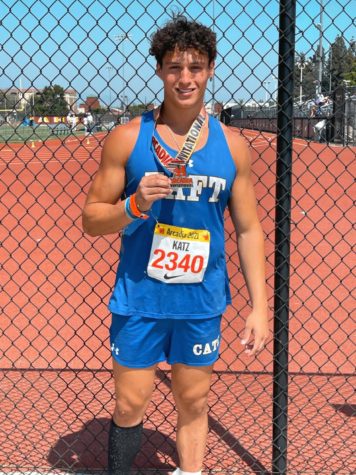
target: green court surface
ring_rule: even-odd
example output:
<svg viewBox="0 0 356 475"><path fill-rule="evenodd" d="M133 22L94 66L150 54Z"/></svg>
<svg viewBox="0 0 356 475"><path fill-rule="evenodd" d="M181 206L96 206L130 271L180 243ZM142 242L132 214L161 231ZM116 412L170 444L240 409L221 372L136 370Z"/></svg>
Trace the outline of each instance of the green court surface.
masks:
<svg viewBox="0 0 356 475"><path fill-rule="evenodd" d="M40 124L42 125L35 124L33 127L13 124L0 124L0 142L13 143L33 141L45 141L52 138L65 138L71 135L79 136L84 134L84 129L79 129L71 132L65 124L60 123L56 124Z"/></svg>

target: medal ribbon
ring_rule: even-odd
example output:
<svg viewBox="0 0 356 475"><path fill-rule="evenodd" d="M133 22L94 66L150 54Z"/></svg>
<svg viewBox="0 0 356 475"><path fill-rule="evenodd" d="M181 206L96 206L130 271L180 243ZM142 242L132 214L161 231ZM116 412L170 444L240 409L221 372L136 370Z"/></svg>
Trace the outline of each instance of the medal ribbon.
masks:
<svg viewBox="0 0 356 475"><path fill-rule="evenodd" d="M152 134L152 143L154 154L163 167L167 168L171 171L175 170L176 168L187 164L194 151L196 146L199 141L204 123L205 123L206 116L202 110L196 118L190 128L185 141L176 157L172 157L165 147L159 143L157 139ZM160 108L156 120L156 124L159 117Z"/></svg>

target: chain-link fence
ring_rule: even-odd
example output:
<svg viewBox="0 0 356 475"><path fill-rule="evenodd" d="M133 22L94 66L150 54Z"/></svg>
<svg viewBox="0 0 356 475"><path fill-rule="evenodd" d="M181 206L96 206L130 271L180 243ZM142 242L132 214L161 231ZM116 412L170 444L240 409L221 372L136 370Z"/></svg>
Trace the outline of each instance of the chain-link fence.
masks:
<svg viewBox="0 0 356 475"><path fill-rule="evenodd" d="M266 238L267 276L274 340L251 362L244 354L238 338L250 306L241 274L231 219L226 215L226 251L234 303L224 315L222 354L216 366L210 398L208 450L204 461L206 473L350 474L356 470L352 422L355 413L354 386L354 350L352 310L352 169L354 165L355 83L355 51L351 2L331 0L270 1L220 0L163 2L158 0L105 1L13 0L0 3L0 71L1 308L0 467L3 471L89 471L106 469L107 433L114 403L108 330L110 317L107 306L118 258L119 236L88 238L81 230L81 211L88 185L98 167L103 141L111 129L161 102L162 92L153 61L148 55L150 33L179 11L212 27L217 32L219 52L215 77L206 95L206 109L239 129L250 145L259 211ZM170 368L162 363L157 373L156 390L146 416L143 447L135 463L140 473L164 473L176 463L174 405L170 392ZM308 135L299 132L305 128L295 121L305 121ZM331 133L324 121L326 115L333 125ZM257 121L269 121L270 128Z"/></svg>

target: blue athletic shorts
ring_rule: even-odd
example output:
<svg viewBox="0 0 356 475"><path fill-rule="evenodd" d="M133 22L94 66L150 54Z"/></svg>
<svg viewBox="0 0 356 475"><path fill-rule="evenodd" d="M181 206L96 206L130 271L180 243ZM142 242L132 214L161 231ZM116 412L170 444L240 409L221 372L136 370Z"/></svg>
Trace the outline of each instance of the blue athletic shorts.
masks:
<svg viewBox="0 0 356 475"><path fill-rule="evenodd" d="M131 317L113 314L110 330L110 341L112 356L121 365L132 368L144 368L166 360L170 364L180 363L193 366L205 366L212 365L218 358L220 339L220 330L221 316L211 318L188 320L166 319L157 319L144 317L130 316Z"/></svg>

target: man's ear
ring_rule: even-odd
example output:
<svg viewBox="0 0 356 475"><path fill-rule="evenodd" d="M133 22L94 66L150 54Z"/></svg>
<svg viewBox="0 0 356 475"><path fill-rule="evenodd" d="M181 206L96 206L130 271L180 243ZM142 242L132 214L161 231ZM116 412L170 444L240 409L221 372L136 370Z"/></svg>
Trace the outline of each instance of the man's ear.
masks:
<svg viewBox="0 0 356 475"><path fill-rule="evenodd" d="M209 78L212 79L214 75L215 71L215 63L213 60L209 65Z"/></svg>
<svg viewBox="0 0 356 475"><path fill-rule="evenodd" d="M159 78L162 79L161 74L161 66L158 62L156 65L156 73Z"/></svg>

